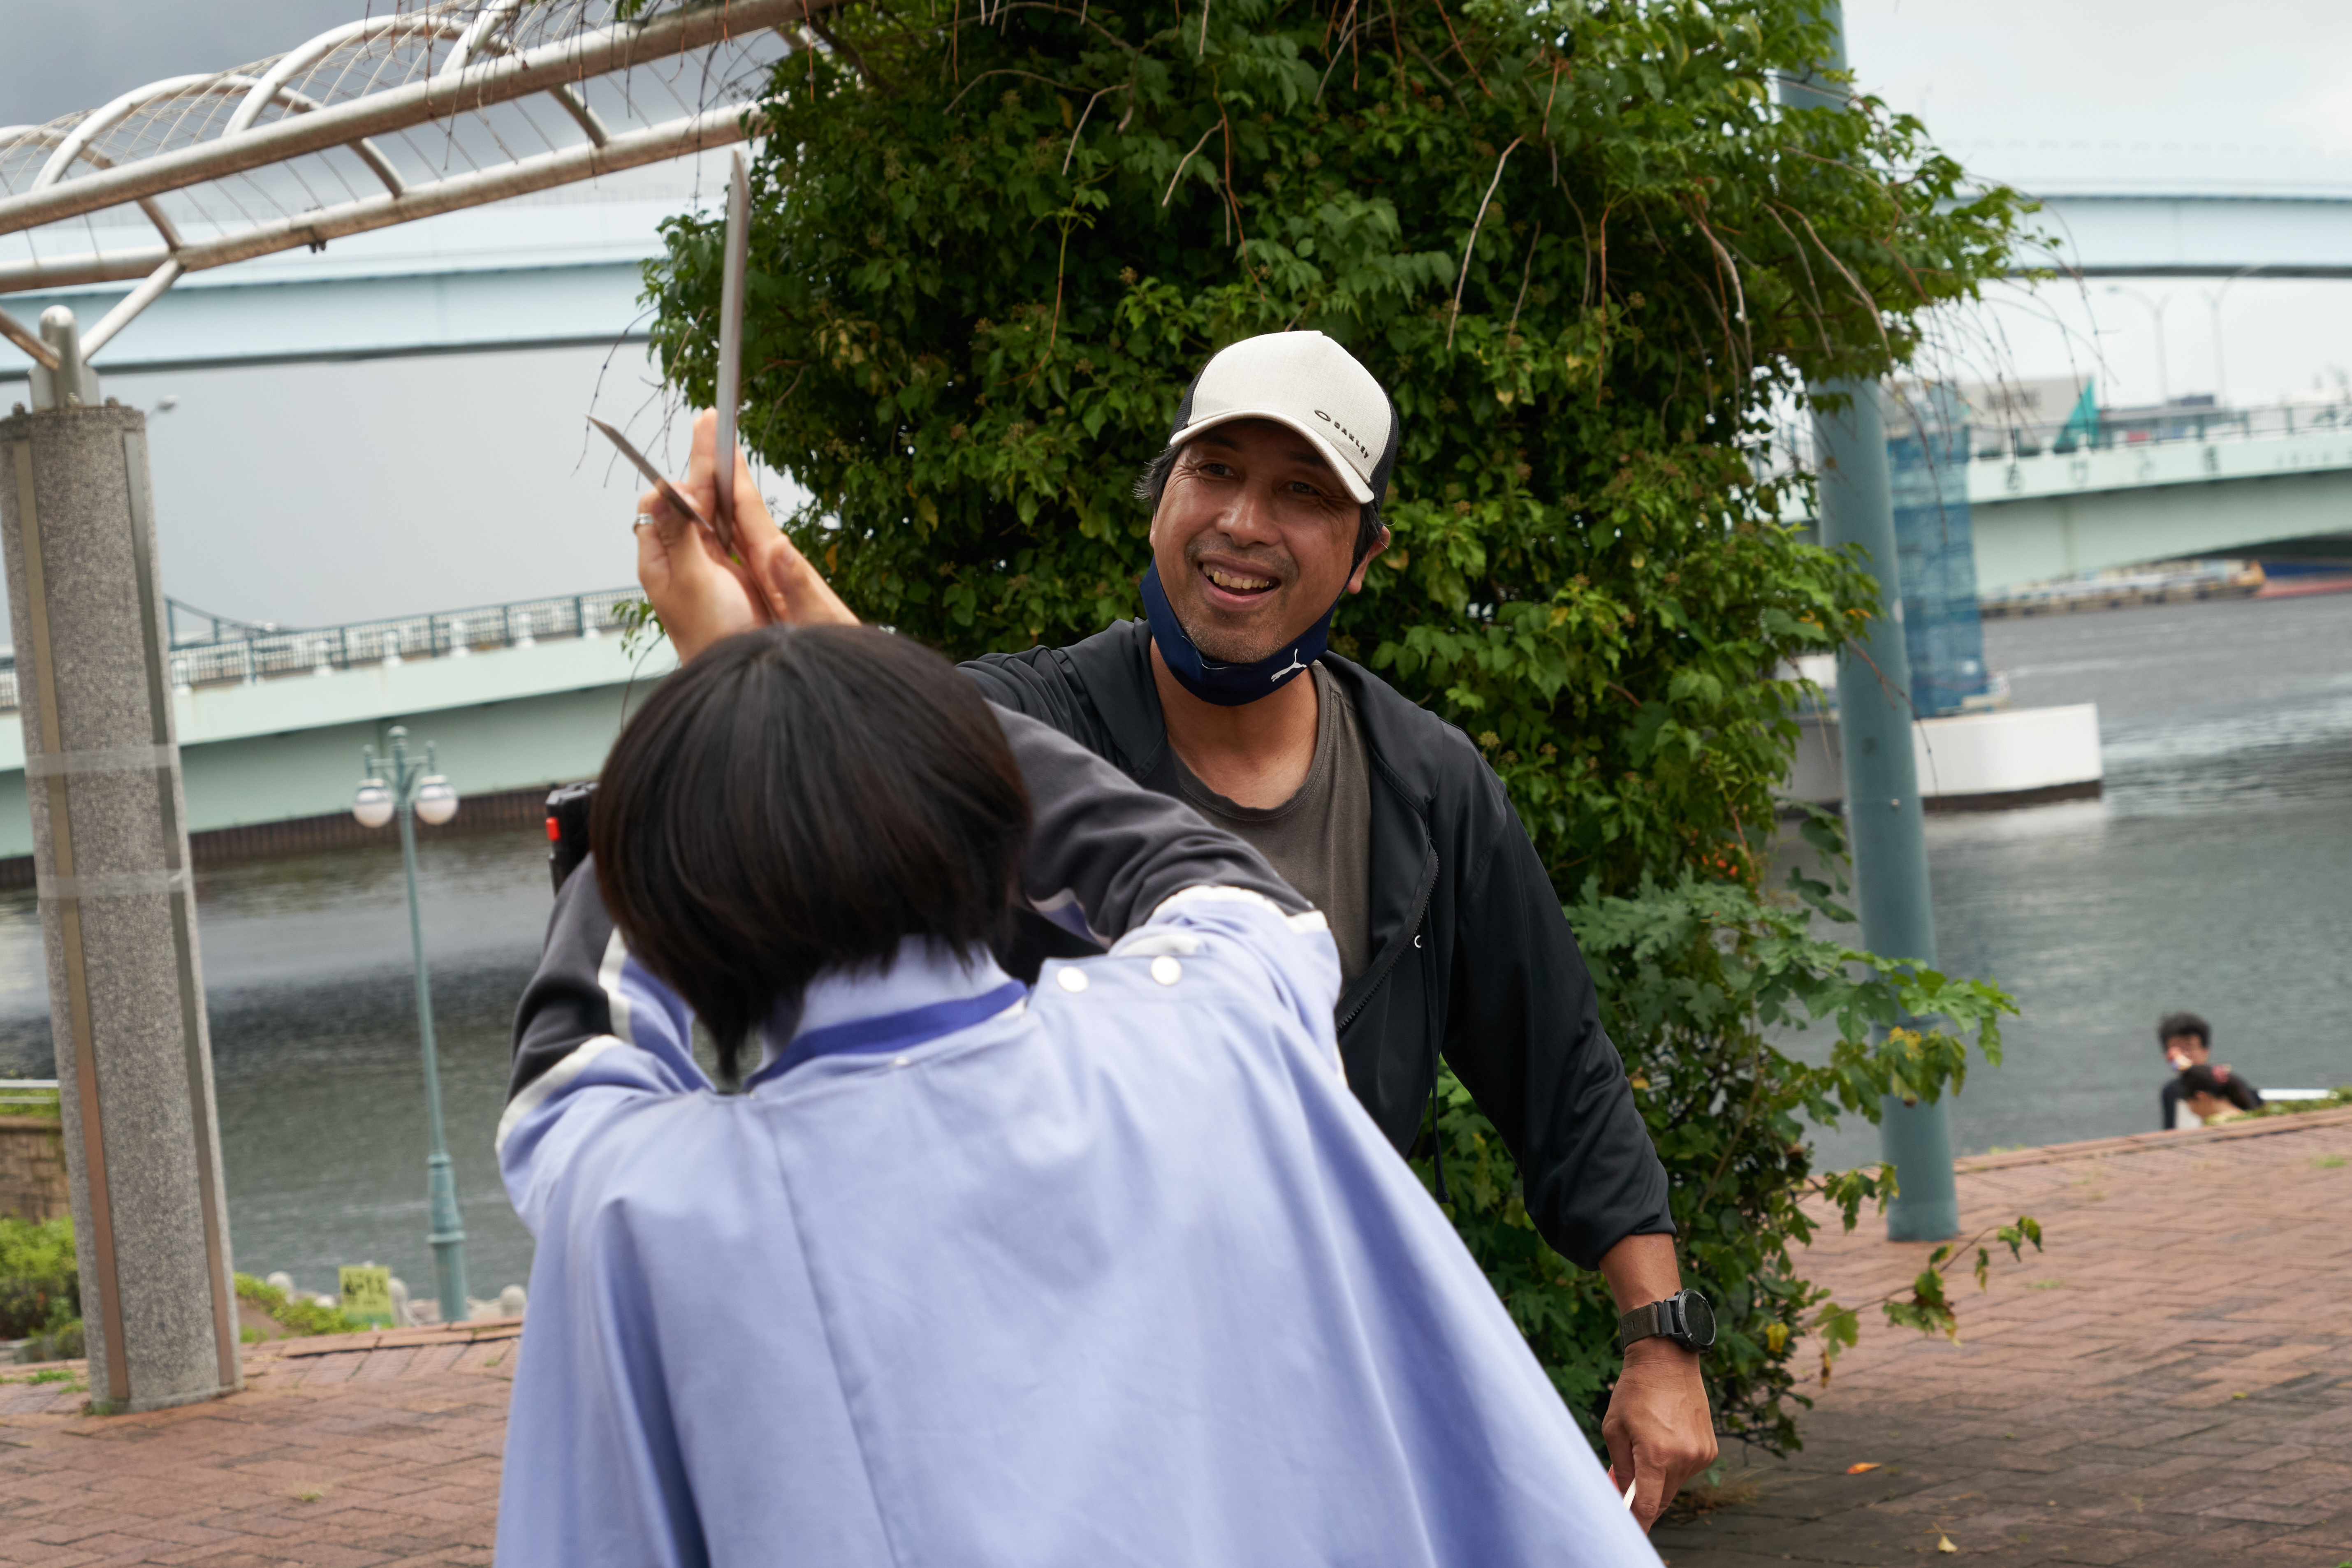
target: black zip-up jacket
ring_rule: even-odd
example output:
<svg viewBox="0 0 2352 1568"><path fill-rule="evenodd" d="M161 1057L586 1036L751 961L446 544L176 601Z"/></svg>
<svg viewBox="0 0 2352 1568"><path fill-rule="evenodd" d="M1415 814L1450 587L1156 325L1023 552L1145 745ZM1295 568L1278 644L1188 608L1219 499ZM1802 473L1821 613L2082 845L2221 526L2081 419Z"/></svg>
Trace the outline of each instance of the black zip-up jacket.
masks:
<svg viewBox="0 0 2352 1568"><path fill-rule="evenodd" d="M1633 1099L1619 1055L1601 1026L1592 982L1544 869L1495 775L1466 736L1348 660L1327 653L1323 662L1352 696L1371 763L1370 879L1371 965L1345 988L1338 1005L1339 1037L1349 1084L1384 1133L1402 1152L1417 1138L1442 1053L1503 1136L1523 1173L1527 1205L1542 1236L1563 1255L1586 1268L1627 1235L1673 1233L1666 1177ZM1146 622L1119 623L1071 647L990 656L962 666L993 703L1050 724L1156 793L1181 799L1150 660ZM1035 923L1025 969L1058 952L1056 929Z"/></svg>

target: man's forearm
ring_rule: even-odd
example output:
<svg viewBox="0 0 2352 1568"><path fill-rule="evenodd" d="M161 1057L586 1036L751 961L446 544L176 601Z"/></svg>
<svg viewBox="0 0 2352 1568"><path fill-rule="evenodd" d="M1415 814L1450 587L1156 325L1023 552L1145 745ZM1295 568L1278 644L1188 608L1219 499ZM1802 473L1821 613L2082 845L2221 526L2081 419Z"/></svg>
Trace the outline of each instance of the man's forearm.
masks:
<svg viewBox="0 0 2352 1568"><path fill-rule="evenodd" d="M1623 1349L1623 1364L1603 1422L1613 1484L1635 1489L1629 1501L1638 1523L1648 1530L1682 1486L1718 1457L1712 1414L1701 1374L1699 1353L1654 1335ZM1661 1234L1625 1236L1598 1260L1621 1312L1673 1296L1681 1288L1673 1237Z"/></svg>
<svg viewBox="0 0 2352 1568"><path fill-rule="evenodd" d="M1598 1267L1610 1287L1620 1313L1673 1296L1682 1289L1673 1236L1660 1234L1625 1236L1600 1258Z"/></svg>

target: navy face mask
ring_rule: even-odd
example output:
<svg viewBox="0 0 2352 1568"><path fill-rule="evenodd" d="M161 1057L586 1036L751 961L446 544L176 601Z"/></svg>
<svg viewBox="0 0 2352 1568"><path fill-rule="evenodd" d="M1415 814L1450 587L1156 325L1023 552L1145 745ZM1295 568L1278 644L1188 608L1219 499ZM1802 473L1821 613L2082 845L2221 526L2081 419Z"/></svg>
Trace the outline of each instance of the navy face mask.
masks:
<svg viewBox="0 0 2352 1568"><path fill-rule="evenodd" d="M1222 664L1206 659L1177 621L1154 563L1139 583L1151 635L1172 675L1185 689L1206 702L1237 708L1270 695L1293 677L1301 674L1326 651L1329 628L1338 601L1293 642L1268 658L1250 664Z"/></svg>

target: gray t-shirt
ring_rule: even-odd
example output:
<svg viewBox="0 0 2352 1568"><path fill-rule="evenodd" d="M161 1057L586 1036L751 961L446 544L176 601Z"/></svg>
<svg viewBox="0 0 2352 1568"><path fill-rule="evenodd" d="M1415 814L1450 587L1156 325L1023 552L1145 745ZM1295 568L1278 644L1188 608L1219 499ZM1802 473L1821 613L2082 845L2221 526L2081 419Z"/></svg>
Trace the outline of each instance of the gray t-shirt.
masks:
<svg viewBox="0 0 2352 1568"><path fill-rule="evenodd" d="M1214 824L1225 827L1263 854L1279 875L1326 915L1339 953L1344 983L1352 981L1371 963L1369 915L1369 847L1370 805L1368 756L1357 716L1345 691L1319 665L1313 667L1319 708L1315 753L1307 777L1289 801L1266 810L1242 806L1212 790L1178 757L1175 767L1184 799Z"/></svg>

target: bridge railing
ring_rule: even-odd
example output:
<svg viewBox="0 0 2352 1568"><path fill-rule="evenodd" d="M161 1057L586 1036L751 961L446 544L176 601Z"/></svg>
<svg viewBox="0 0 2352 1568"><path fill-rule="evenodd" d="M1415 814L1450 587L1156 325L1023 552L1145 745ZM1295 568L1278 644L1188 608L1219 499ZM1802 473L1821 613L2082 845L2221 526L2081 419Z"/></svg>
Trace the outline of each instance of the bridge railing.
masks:
<svg viewBox="0 0 2352 1568"><path fill-rule="evenodd" d="M561 638L593 638L619 634L625 629L619 609L643 596L632 588L521 601L426 616L358 622L317 629L276 630L217 622L207 637L173 640L169 656L171 679L176 691L302 675L321 676L365 666L394 666L416 658L455 658ZM19 707L16 668L12 654L0 656L0 712Z"/></svg>
<svg viewBox="0 0 2352 1568"><path fill-rule="evenodd" d="M2060 435L2045 447L2034 433L1986 425L1973 430L1979 460L1991 461L2040 455L2045 450L2061 456L2079 451L2185 442L2200 443L2272 438L2352 430L2352 403L2334 402L2240 407L2175 405L2158 408L2102 410L2097 431L2088 437Z"/></svg>

